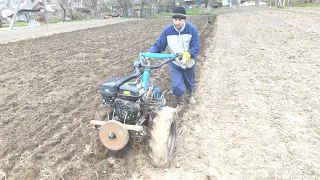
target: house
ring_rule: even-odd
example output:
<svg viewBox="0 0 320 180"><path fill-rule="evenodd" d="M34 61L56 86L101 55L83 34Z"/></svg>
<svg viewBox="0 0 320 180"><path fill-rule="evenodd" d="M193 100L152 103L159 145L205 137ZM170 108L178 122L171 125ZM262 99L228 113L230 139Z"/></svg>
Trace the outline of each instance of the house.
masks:
<svg viewBox="0 0 320 180"><path fill-rule="evenodd" d="M18 13L16 19L18 21L28 21L32 20L36 15L37 17L39 13L43 8L43 3L38 0L34 0L29 2L28 2L21 5L18 11ZM12 14L7 17L13 18L13 12Z"/></svg>

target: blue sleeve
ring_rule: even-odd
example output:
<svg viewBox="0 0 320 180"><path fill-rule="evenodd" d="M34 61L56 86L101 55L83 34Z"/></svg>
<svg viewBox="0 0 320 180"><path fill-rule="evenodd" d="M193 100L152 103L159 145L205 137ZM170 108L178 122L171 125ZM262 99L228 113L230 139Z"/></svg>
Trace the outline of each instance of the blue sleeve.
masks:
<svg viewBox="0 0 320 180"><path fill-rule="evenodd" d="M194 27L193 26L192 36L190 42L190 46L188 52L190 53L191 57L191 58L195 59L198 54L200 50L200 42L198 32L196 28Z"/></svg>
<svg viewBox="0 0 320 180"><path fill-rule="evenodd" d="M148 52L153 53L160 53L164 52L167 46L166 30L167 29L163 30L161 34L160 35L160 36L154 44L149 50Z"/></svg>

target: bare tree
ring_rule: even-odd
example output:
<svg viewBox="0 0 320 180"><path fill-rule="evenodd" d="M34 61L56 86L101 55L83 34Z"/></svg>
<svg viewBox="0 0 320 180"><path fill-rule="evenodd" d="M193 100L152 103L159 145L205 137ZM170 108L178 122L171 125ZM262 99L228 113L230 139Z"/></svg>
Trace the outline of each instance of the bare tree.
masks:
<svg viewBox="0 0 320 180"><path fill-rule="evenodd" d="M45 23L48 24L48 20L47 11L46 0L42 0L43 2L44 13Z"/></svg>
<svg viewBox="0 0 320 180"><path fill-rule="evenodd" d="M172 11L176 5L176 0L171 0L169 4L169 6L171 7Z"/></svg>
<svg viewBox="0 0 320 180"><path fill-rule="evenodd" d="M2 9L4 8L3 4L4 2L0 0L0 28L2 28L2 17L3 19L2 14Z"/></svg>
<svg viewBox="0 0 320 180"><path fill-rule="evenodd" d="M60 8L61 7L64 13L63 18L63 22L65 22L66 12L66 7L63 6L61 2L60 4Z"/></svg>
<svg viewBox="0 0 320 180"><path fill-rule="evenodd" d="M156 0L156 5L155 3L156 7L156 13L159 13L159 4L160 4L162 0Z"/></svg>
<svg viewBox="0 0 320 180"><path fill-rule="evenodd" d="M152 15L152 7L155 3L154 4L154 0L148 0L149 7L148 5L149 8L149 12L148 16L151 17Z"/></svg>
<svg viewBox="0 0 320 180"><path fill-rule="evenodd" d="M1 11L1 9L0 12L0 28L2 28L2 17L3 19Z"/></svg>
<svg viewBox="0 0 320 180"><path fill-rule="evenodd" d="M96 14L98 14L97 9L97 0L92 0L92 7L94 14L94 15L96 19L98 15Z"/></svg>
<svg viewBox="0 0 320 180"><path fill-rule="evenodd" d="M7 9L7 8L11 8L14 2L15 1L17 0L0 0L0 10ZM14 5L16 5L15 3Z"/></svg>
<svg viewBox="0 0 320 180"><path fill-rule="evenodd" d="M154 4L153 0L142 0L140 10L141 8L141 11L140 18L142 18L143 14L144 11L145 13L144 12L145 16L150 17L152 14L152 7ZM147 9L143 8L147 5ZM157 6L156 3L155 5ZM157 10L158 12L158 9Z"/></svg>
<svg viewBox="0 0 320 180"><path fill-rule="evenodd" d="M57 2L60 6L62 9L64 13L63 17L64 15L63 21L65 21L66 20L67 12L69 17L73 17L73 11L71 6L72 0L58 0Z"/></svg>
<svg viewBox="0 0 320 180"><path fill-rule="evenodd" d="M209 0L204 0L205 6L205 8L207 8L209 3Z"/></svg>
<svg viewBox="0 0 320 180"><path fill-rule="evenodd" d="M0 0L0 2L4 8L4 9L9 8L13 8L15 5L16 7L16 5L18 2L18 0Z"/></svg>
<svg viewBox="0 0 320 180"><path fill-rule="evenodd" d="M98 11L98 16L100 16L100 12L101 13L105 14L110 11L109 7L113 5L111 5L112 3L106 0L99 0L98 2L99 6Z"/></svg>
<svg viewBox="0 0 320 180"><path fill-rule="evenodd" d="M11 20L9 28L9 30L12 30L14 23L15 20L17 15L20 8L20 6L23 0L21 0L18 2L18 6L17 4L16 9L12 19Z"/></svg>
<svg viewBox="0 0 320 180"><path fill-rule="evenodd" d="M130 0L117 0L117 1L121 7L123 11L123 16L126 17L128 16L128 11L127 13L129 6L130 8L131 4Z"/></svg>
<svg viewBox="0 0 320 180"><path fill-rule="evenodd" d="M149 13L148 16L151 17L152 13L152 4L153 3L149 2L149 7L148 5L149 9Z"/></svg>
<svg viewBox="0 0 320 180"><path fill-rule="evenodd" d="M140 14L140 18L142 18L142 17L144 6L145 1L143 0L142 0L140 10L141 10Z"/></svg>
<svg viewBox="0 0 320 180"><path fill-rule="evenodd" d="M87 8L93 11L95 19L96 18L98 17L98 10L97 3L98 5L98 0L82 0L82 4Z"/></svg>

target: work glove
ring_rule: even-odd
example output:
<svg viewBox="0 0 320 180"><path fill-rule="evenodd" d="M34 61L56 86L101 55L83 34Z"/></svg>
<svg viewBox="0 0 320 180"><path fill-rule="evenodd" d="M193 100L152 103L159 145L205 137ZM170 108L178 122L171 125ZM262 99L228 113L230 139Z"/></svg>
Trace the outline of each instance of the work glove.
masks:
<svg viewBox="0 0 320 180"><path fill-rule="evenodd" d="M179 63L180 65L183 69L190 68L195 64L195 62L192 58L191 60L191 56L189 52L183 52L185 53L181 53L178 57Z"/></svg>
<svg viewBox="0 0 320 180"><path fill-rule="evenodd" d="M189 52L184 52L183 54L183 58L185 61L189 61L191 58L191 56Z"/></svg>

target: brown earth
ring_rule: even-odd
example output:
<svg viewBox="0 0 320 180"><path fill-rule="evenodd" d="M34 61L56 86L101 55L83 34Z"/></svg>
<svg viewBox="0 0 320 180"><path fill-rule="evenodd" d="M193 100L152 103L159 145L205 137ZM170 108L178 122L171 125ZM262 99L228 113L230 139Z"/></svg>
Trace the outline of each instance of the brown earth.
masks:
<svg viewBox="0 0 320 180"><path fill-rule="evenodd" d="M0 60L1 74L0 82L1 140L0 153L1 161L0 170L9 179L91 179L111 177L112 172L119 172L116 167L111 167L105 159L97 159L91 155L90 142L90 135L93 131L88 121L95 119L95 112L101 103L98 87L103 81L112 77L120 77L133 72L133 60L137 58L139 52L148 50L159 35L162 29L171 22L171 18L162 20L152 20L136 21L58 34L37 39L27 40L0 45ZM191 21L199 28L199 32L212 31L214 25L208 26L207 17L194 17ZM156 77L160 86L170 88L170 80L166 68L161 70L164 74ZM120 168L122 176L129 176L136 170L128 168ZM130 163L134 166L135 161Z"/></svg>
<svg viewBox="0 0 320 180"><path fill-rule="evenodd" d="M219 15L215 23L207 24L207 16L192 17L191 20L199 30L201 39L201 52L198 58L197 71L198 76L196 98L200 102L194 107L190 106L180 120L176 153L170 168L160 169L152 167L149 162L147 145L131 143L130 151L124 159L106 158L97 158L92 155L90 147L90 136L93 131L88 124L93 117L100 104L99 85L106 79L130 73L130 68L139 51L145 51L151 46L163 28L170 23L170 19L136 21L54 35L38 39L21 41L0 46L0 94L0 109L1 113L0 128L0 179L158 179L319 179L320 145L319 111L320 101L320 62L320 40L320 17L312 9L300 13L300 9L293 12L254 8L239 8L235 10L228 9ZM171 87L167 67L153 74L161 87Z"/></svg>

